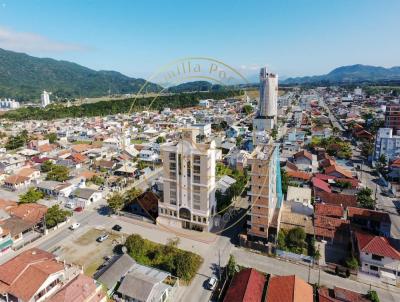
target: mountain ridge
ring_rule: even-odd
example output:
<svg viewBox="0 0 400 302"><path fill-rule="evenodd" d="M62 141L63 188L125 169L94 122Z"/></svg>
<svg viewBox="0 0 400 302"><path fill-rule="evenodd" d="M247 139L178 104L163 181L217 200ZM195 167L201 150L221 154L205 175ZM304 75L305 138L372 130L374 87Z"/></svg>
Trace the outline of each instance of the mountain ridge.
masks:
<svg viewBox="0 0 400 302"><path fill-rule="evenodd" d="M388 68L377 66L358 64L354 64L352 65L340 66L323 75L308 76L300 77L290 77L281 82L283 84L316 84L320 83L331 84L342 84L365 83L370 83L392 81L400 81L400 66L395 66Z"/></svg>

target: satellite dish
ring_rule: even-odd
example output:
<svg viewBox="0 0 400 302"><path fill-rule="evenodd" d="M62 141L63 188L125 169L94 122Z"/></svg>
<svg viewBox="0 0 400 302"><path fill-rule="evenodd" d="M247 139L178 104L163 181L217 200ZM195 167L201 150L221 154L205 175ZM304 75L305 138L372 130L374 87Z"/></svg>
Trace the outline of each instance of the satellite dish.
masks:
<svg viewBox="0 0 400 302"><path fill-rule="evenodd" d="M126 254L127 252L127 247L125 246L124 245L121 249L123 254Z"/></svg>

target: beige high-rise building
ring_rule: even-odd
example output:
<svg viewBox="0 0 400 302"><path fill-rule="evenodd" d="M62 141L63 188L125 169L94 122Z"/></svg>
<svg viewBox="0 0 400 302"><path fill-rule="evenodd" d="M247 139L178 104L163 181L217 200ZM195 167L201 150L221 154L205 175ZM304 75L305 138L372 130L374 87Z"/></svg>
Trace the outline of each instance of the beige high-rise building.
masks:
<svg viewBox="0 0 400 302"><path fill-rule="evenodd" d="M216 211L215 192L215 188L216 182L215 177L216 159L218 152L213 141L206 144L201 143L196 143L196 137L199 133L198 129L183 129L179 141L175 143L166 143L161 146L161 155L163 162L163 201L159 203L159 215L157 219L157 223L175 227L205 231L210 231L212 224L212 217Z"/></svg>
<svg viewBox="0 0 400 302"><path fill-rule="evenodd" d="M268 241L271 229L277 228L277 221L279 213L279 208L277 188L277 170L279 167L277 164L277 156L280 148L274 144L269 144L267 145L257 146L251 155L251 157L247 162L251 165L250 180L251 188L249 192L251 202L251 206L247 223L247 239L251 241L257 241L265 243Z"/></svg>

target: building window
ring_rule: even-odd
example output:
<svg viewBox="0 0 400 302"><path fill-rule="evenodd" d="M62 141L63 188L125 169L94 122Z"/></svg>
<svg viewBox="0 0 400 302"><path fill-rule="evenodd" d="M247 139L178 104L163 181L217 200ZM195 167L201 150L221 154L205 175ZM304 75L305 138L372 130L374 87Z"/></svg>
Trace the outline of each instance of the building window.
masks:
<svg viewBox="0 0 400 302"><path fill-rule="evenodd" d="M378 271L378 267L373 265L370 265L370 269L374 271Z"/></svg>
<svg viewBox="0 0 400 302"><path fill-rule="evenodd" d="M373 254L372 255L372 259L378 261L380 261L385 257L377 255Z"/></svg>
<svg viewBox="0 0 400 302"><path fill-rule="evenodd" d="M260 231L263 232L265 231L264 227L260 227Z"/></svg>
<svg viewBox="0 0 400 302"><path fill-rule="evenodd" d="M169 153L169 160L176 160L176 154L174 153Z"/></svg>

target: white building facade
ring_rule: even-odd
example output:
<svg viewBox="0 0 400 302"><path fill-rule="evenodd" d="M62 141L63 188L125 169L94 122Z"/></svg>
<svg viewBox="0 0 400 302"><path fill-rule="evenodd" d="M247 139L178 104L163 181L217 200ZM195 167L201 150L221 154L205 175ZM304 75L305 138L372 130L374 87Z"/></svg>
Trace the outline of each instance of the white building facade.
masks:
<svg viewBox="0 0 400 302"><path fill-rule="evenodd" d="M215 175L216 159L218 151L215 147L214 141L207 144L202 144L196 143L196 137L199 131L195 129L186 129L182 130L181 137L177 143L166 143L161 146L161 155L163 162L163 201L159 203L159 215L157 219L157 223L171 226L179 228L192 229L200 231L209 231L212 226L212 217L216 210L215 191L216 184Z"/></svg>

